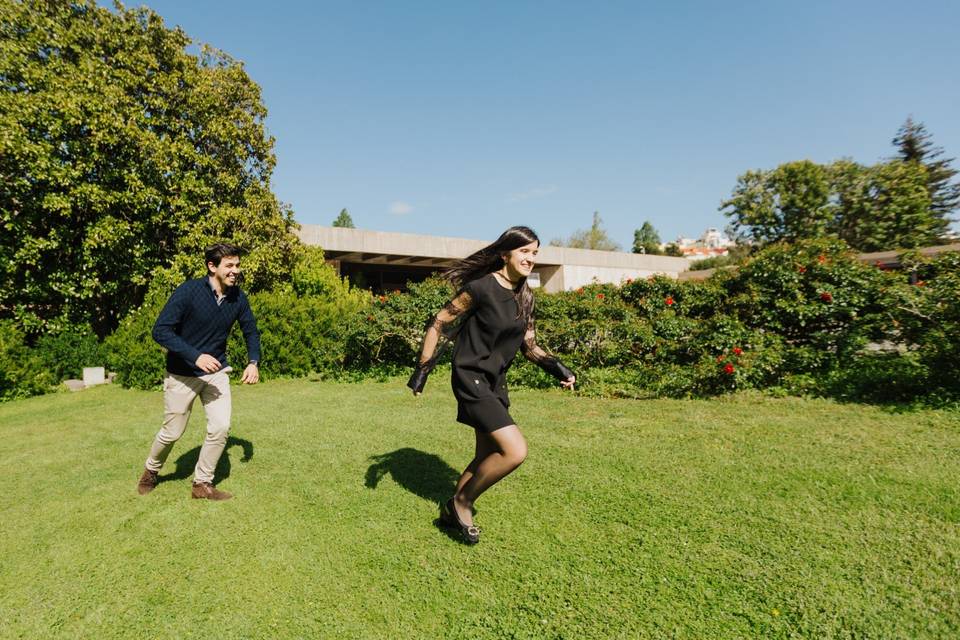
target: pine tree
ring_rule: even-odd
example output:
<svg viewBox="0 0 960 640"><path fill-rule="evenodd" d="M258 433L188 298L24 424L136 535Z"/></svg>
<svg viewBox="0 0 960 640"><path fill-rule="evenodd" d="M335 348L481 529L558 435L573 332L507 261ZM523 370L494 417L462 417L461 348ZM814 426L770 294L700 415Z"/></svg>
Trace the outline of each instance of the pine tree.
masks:
<svg viewBox="0 0 960 640"><path fill-rule="evenodd" d="M952 182L957 174L957 170L950 166L954 159L943 157L944 151L942 147L934 146L931 135L922 123L913 121L909 116L892 141L899 151L897 158L905 162L916 162L924 165L927 169L927 184L931 202L931 210L946 219L960 204L960 184Z"/></svg>
<svg viewBox="0 0 960 640"><path fill-rule="evenodd" d="M355 228L354 224L351 217L346 208L343 208L337 218L333 221L332 225L333 227L350 228Z"/></svg>

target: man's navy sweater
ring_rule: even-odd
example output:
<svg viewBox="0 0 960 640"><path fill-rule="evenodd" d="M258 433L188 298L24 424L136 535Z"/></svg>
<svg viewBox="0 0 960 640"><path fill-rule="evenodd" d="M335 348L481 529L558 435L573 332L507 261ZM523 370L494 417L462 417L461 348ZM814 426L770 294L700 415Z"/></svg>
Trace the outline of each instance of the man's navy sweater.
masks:
<svg viewBox="0 0 960 640"><path fill-rule="evenodd" d="M208 354L218 359L223 367L227 365L226 344L230 329L235 321L239 322L245 339L249 360L260 361L260 335L246 295L237 286L227 289L225 298L218 304L216 294L207 277L187 281L176 289L162 309L152 331L153 339L167 349L167 371L174 374L188 376L201 376L207 374L194 364L201 354Z"/></svg>

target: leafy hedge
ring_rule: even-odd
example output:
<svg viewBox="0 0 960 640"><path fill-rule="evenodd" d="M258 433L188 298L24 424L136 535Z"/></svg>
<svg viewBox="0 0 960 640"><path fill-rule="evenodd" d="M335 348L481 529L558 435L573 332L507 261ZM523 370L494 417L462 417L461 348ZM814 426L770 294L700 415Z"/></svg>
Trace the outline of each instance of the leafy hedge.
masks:
<svg viewBox="0 0 960 640"><path fill-rule="evenodd" d="M960 398L960 253L946 253L930 261L915 255L904 256L905 269L893 272L863 263L840 241L819 240L769 246L736 270L724 270L703 281L679 281L659 276L612 284L595 284L553 295L536 291L538 341L577 371L580 392L610 397L707 396L742 389L762 389L775 394L815 394L855 400L899 401ZM454 294L448 284L437 278L410 284L409 291L376 296L351 287L324 263L322 251L310 248L292 270L290 280L272 291L249 296L262 333L264 377L317 375L340 378L379 377L406 374L415 360L426 321ZM124 386L157 388L165 371L162 350L149 338L152 325L174 284L173 278L158 277L143 306L127 316L115 333L99 346L83 331L45 338L30 350L10 323L0 326L0 363L18 363L0 374L0 398L16 397L40 391L100 353ZM511 386L554 387L554 380L519 356L507 377ZM238 375L245 358L245 346L237 329L228 343ZM449 350L440 363L449 363Z"/></svg>
<svg viewBox="0 0 960 640"><path fill-rule="evenodd" d="M891 272L860 262L842 241L818 240L770 246L735 271L722 271L705 281L679 281L660 276L614 284L596 284L557 294L536 293L538 340L578 372L581 392L609 396L705 396L741 389L764 389L777 394L816 394L856 400L907 400L924 395L935 398L956 396L960 341L957 302L960 291L960 256L946 253L932 262L918 261L905 271ZM406 372L414 360L425 322L453 292L443 283L435 280L412 286L409 293L380 296L354 320L345 365L348 370L385 374ZM507 378L513 386L554 386L553 380L520 357ZM911 286L911 273L920 273L920 286ZM940 380L939 372L949 372L949 379Z"/></svg>

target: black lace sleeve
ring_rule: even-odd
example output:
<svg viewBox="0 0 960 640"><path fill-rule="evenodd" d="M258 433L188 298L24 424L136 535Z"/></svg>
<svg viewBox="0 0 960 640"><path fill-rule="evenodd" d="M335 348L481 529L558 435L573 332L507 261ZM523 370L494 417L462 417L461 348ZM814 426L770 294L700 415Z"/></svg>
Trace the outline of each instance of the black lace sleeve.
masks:
<svg viewBox="0 0 960 640"><path fill-rule="evenodd" d="M529 321L521 348L525 357L539 366L545 371L561 381L567 381L575 377L574 373L555 357L548 353L536 343L536 339L535 324L532 315Z"/></svg>
<svg viewBox="0 0 960 640"><path fill-rule="evenodd" d="M407 384L415 393L421 393L424 388L429 374L435 366L445 346L455 338L458 321L472 308L474 301L469 291L463 290L427 322L419 359L414 371Z"/></svg>

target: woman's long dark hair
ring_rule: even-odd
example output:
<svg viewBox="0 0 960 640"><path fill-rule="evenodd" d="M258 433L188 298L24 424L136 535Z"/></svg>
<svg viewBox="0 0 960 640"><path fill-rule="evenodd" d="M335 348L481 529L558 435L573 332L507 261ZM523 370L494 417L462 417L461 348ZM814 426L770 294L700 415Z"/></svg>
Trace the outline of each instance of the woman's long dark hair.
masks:
<svg viewBox="0 0 960 640"><path fill-rule="evenodd" d="M540 243L539 238L533 230L525 226L515 226L504 231L496 241L459 261L443 274L458 290L465 284L500 269L504 266L502 255L533 242ZM533 294L527 283L527 278L523 276L514 289L514 295L518 305L519 317L525 325L530 321L533 309Z"/></svg>

